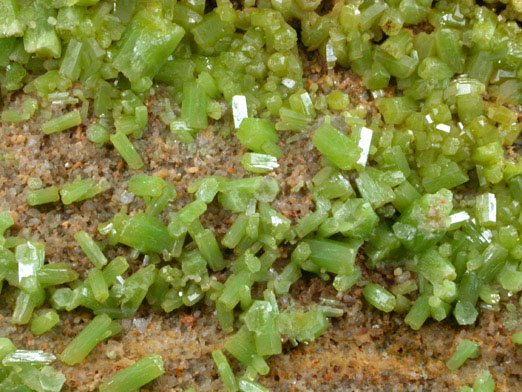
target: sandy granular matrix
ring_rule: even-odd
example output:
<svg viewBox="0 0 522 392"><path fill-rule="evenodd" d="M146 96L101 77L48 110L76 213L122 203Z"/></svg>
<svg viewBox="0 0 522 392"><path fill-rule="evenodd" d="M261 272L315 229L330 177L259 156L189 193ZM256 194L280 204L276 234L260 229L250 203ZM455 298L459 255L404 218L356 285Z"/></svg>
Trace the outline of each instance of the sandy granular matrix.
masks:
<svg viewBox="0 0 522 392"><path fill-rule="evenodd" d="M345 293L337 293L329 283L306 274L280 302L283 307L291 301L306 304L325 298L339 300L345 312L343 317L334 320L325 334L312 343L294 348L286 342L283 354L270 358L271 373L259 381L273 391L451 391L472 383L480 370L489 369L496 380L497 391L514 391L520 388L522 376L522 348L514 347L509 337L521 323L505 310L483 312L476 326L463 328L450 321L439 323L428 322L420 331L412 331L403 321L403 316L378 312L363 302L360 287L355 287ZM127 191L127 180L137 172L128 169L119 156L110 146L98 147L85 138L87 122L75 129L47 136L38 130L37 119L17 127L2 123L0 142L0 209L12 211L17 224L7 233L45 242L49 262L70 261L84 278L91 265L72 238L76 231L85 230L99 240L104 239L96 233L97 223L109 220L124 204L131 212L143 209L143 203ZM220 391L222 387L210 355L213 350L221 347L226 337L219 329L213 309L202 305L165 314L155 314L144 304L133 320L123 320L123 334L100 344L80 365L69 367L57 361L54 365L67 376L66 391L94 391L100 383L146 354L159 353L165 361L166 374L141 391L181 391L190 387L203 391ZM181 144L157 118L159 99L150 101L149 126L144 138L135 143L145 163L145 173L159 175L176 186L179 198L173 203L175 210L193 199L186 192L187 185L201 176L215 175L238 178L247 175L239 162L244 150L233 135L222 135L219 124L213 124L198 136L194 145L187 147ZM281 186L281 193L273 206L295 221L312 207L312 198L305 185L319 169L320 158L310 144L309 131L296 140L280 144L285 153L280 166L273 174ZM58 354L92 317L89 311L79 310L61 314L61 322L44 336L35 338L26 326L11 326L10 317L14 303L14 291L6 287L0 299L0 334L10 337L18 346L30 349L43 349ZM31 209L25 202L30 178L41 178L44 187L73 181L77 176L109 181L110 189L91 200L66 206L59 203ZM453 351L458 341L465 338L480 342L480 358L468 362L456 372L449 372L444 364ZM353 101L362 103L372 109L370 98L352 73L331 73L335 86L349 92ZM212 204L204 218L204 224L212 228L219 240L235 217ZM393 270L367 271L361 263L363 277L387 286L410 277L409 272L394 275ZM130 255L124 247L105 247L106 256ZM141 258L129 261L135 270L144 262ZM13 95L8 101L15 104L19 98ZM279 268L286 263L282 259L275 267ZM232 360L235 371L240 367ZM281 140L295 135L282 135ZM72 108L57 108L58 112ZM311 79L323 81L310 74Z"/></svg>

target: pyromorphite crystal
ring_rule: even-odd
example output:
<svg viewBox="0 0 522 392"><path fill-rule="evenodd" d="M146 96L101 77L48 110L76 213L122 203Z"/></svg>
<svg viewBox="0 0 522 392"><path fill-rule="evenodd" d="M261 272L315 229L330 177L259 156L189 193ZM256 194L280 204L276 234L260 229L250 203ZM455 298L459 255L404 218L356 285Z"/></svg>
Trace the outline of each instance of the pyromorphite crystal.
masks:
<svg viewBox="0 0 522 392"><path fill-rule="evenodd" d="M51 24L56 15L56 11L42 1L34 1L31 8L29 5L25 10L30 16L31 21L28 25L23 37L24 47L25 51L29 53L35 53L41 57L61 58L61 42L55 30L55 27Z"/></svg>
<svg viewBox="0 0 522 392"><path fill-rule="evenodd" d="M316 130L311 141L317 149L327 158L332 161L335 165L341 169L346 170L352 169L354 167L360 156L361 150L354 141L332 126L327 124L324 124Z"/></svg>
<svg viewBox="0 0 522 392"><path fill-rule="evenodd" d="M426 194L412 204L410 208L403 213L393 227L393 231L397 237L407 249L417 252L424 250L432 246L441 239L449 228L451 221L449 217L453 207L451 191L443 189L434 194Z"/></svg>
<svg viewBox="0 0 522 392"><path fill-rule="evenodd" d="M0 161L14 171L11 178L28 182L12 212L0 211L0 292L12 311L11 323L30 326L33 334L59 334L70 316L64 313L80 307L94 319L61 355L63 363L78 364L98 343L122 331L118 319L133 319L140 330L142 312L170 312L202 302L214 308L222 332L232 334L223 346L242 366L238 380L225 354L216 346L213 356L226 392L267 392L259 376L270 373L268 358L299 342L310 343L329 326L328 318L344 314L334 297L308 298L305 304L287 302L287 293L296 298L308 280L298 283L305 271L333 284L334 290L362 298L376 312L393 312L416 331L430 318L437 322L452 316L459 325L480 325L480 309L506 311L506 327L516 319L514 301L522 290L522 162L516 153L521 134L522 58L521 1L345 0L325 8L320 0L245 0L238 9L233 1L178 0L0 0L0 88L2 142L25 146L27 158L8 148L1 151ZM8 339L0 339L0 392L60 392L65 379L51 369L52 353L18 351ZM144 386L164 373L162 358L153 353L95 387L104 392L131 392L138 389L161 390L166 380ZM452 371L477 354L478 343L463 341L447 364ZM76 214L101 209L111 214L107 222L98 224L95 243L92 222ZM61 245L71 248L79 245L87 257L84 262L60 260ZM57 232L65 238L75 237L77 244L51 241L47 259L43 243L30 240ZM494 378L479 371L473 392L493 391ZM38 179L26 172L28 159L46 170ZM47 157L57 151L66 154L62 165ZM520 332L512 337L514 344L522 342ZM38 141L26 134L40 131ZM305 54L325 60L310 62ZM0 200L8 207L12 196ZM180 184L193 181L185 191Z"/></svg>
<svg viewBox="0 0 522 392"><path fill-rule="evenodd" d="M165 250L169 250L172 245L173 241L172 237L168 234L167 227L157 218L141 213L125 218L113 223L118 236L119 242L145 253L151 252L160 253Z"/></svg>
<svg viewBox="0 0 522 392"><path fill-rule="evenodd" d="M150 86L154 77L178 45L185 33L183 28L163 18L161 8L152 3L136 14L126 29L121 39L118 43L118 48L112 65L127 77L135 87L142 91Z"/></svg>
<svg viewBox="0 0 522 392"><path fill-rule="evenodd" d="M2 0L0 3L0 36L4 37L21 36L24 31L24 27L23 23L19 18L19 6L17 0Z"/></svg>

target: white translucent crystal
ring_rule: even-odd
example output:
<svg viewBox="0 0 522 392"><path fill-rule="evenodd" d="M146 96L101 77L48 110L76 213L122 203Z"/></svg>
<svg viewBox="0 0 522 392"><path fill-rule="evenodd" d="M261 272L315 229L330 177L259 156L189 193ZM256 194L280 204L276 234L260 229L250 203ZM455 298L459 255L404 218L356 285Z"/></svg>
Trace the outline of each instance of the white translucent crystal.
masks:
<svg viewBox="0 0 522 392"><path fill-rule="evenodd" d="M373 130L366 127L363 127L360 132L360 139L358 145L362 151L358 160L357 163L358 164L365 166L367 162L372 140L373 134Z"/></svg>
<svg viewBox="0 0 522 392"><path fill-rule="evenodd" d="M287 78L283 78L281 82L283 85L290 89L292 89L296 84L296 83L293 79Z"/></svg>
<svg viewBox="0 0 522 392"><path fill-rule="evenodd" d="M436 127L436 129L446 133L449 133L451 131L451 127L449 125L445 124L438 124Z"/></svg>
<svg viewBox="0 0 522 392"><path fill-rule="evenodd" d="M248 113L246 97L242 95L237 95L232 97L232 108L234 124L235 128L239 128L240 125L243 119L248 118Z"/></svg>
<svg viewBox="0 0 522 392"><path fill-rule="evenodd" d="M330 70L334 67L337 60L331 40L328 40L325 51L326 53L326 58L327 66Z"/></svg>

